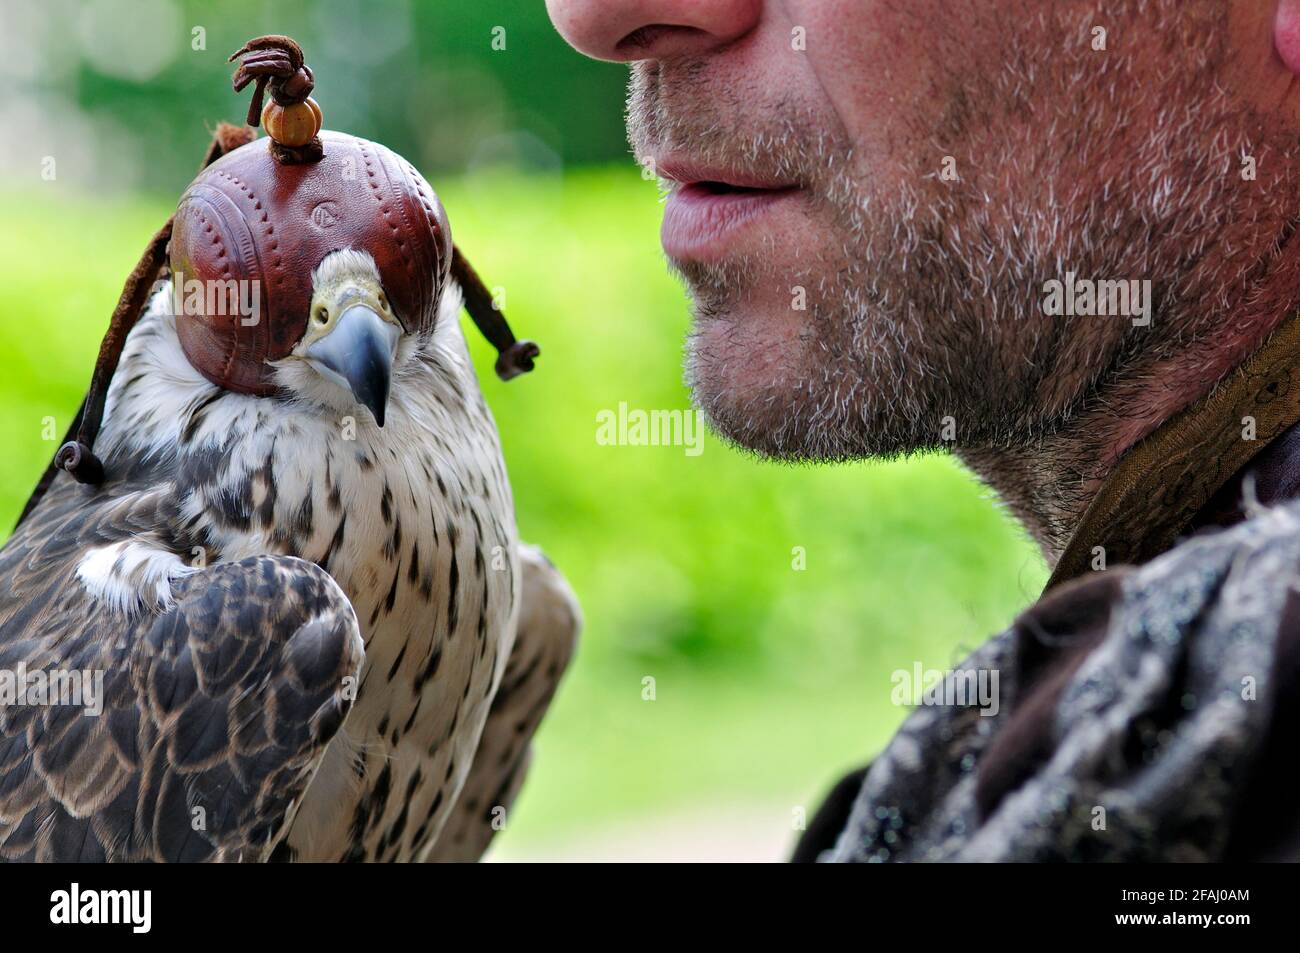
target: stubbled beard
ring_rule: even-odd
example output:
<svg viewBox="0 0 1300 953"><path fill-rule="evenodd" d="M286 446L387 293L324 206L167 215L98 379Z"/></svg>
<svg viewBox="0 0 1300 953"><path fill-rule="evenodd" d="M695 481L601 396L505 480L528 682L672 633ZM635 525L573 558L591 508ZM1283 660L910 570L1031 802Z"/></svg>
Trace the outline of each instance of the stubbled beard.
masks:
<svg viewBox="0 0 1300 953"><path fill-rule="evenodd" d="M851 144L833 127L784 103L756 104L753 92L708 89L706 68L637 64L628 94L629 135L638 156L681 142L697 157L749 166L804 184L811 219L830 240L819 255L798 260L776 246L722 265L676 264L694 299L695 328L687 347L687 378L696 401L719 434L761 455L791 460L840 460L953 446L1011 449L1033 446L1105 401L1112 388L1221 328L1227 311L1269 264L1240 250L1267 248L1291 219L1294 186L1290 148L1260 134L1265 124L1232 103L1216 81L1226 31L1220 22L1189 30L1185 9L1172 0L1106 5L1113 31L1169 31L1158 73L1116 51L1104 70L1084 43L1090 16L1044 9L1003 40L1002 49L1036 51L1001 63L970 62L970 75L944 74L944 63L963 63L961 56L939 57L931 66L952 101L933 128L910 128L906 141L926 143L909 185L882 199L850 167ZM1152 279L1155 299L1151 327L1135 327L1124 317L1047 317L1043 311L1044 283L1069 272L1095 280ZM808 292L794 342L764 340L744 297L762 283ZM1287 181L1245 187L1239 172L1245 154ZM941 181L933 157L953 155L959 180ZM737 363L752 360L763 372L749 375Z"/></svg>

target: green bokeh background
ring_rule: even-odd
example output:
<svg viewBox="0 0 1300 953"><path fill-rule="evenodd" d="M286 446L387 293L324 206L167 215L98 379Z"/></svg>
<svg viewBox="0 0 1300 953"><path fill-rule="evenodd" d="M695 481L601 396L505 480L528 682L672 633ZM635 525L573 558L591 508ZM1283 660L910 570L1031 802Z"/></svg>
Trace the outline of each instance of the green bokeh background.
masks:
<svg viewBox="0 0 1300 953"><path fill-rule="evenodd" d="M179 45L174 57L148 76L122 75L101 50L152 36L140 23L102 35L115 3L18 5L17 36L43 36L36 59L60 66L21 77L0 97L0 119L43 111L61 120L13 127L0 161L0 524L9 527L57 442L42 437L49 417L58 440L79 400L121 283L191 175L216 119L238 120L247 102L230 94L225 56L250 35L286 31L306 47L328 126L380 139L418 162L445 201L456 238L491 285L502 287L512 324L545 347L538 373L505 385L490 375L491 350L466 326L503 439L523 533L564 569L583 603L587 623L578 656L541 731L532 776L495 849L496 857L778 857L792 839L800 807L809 811L834 777L877 751L906 713L890 702L890 673L914 666L947 667L1032 600L1046 577L1039 557L971 476L947 458L929 457L887 464L794 468L756 462L708 436L698 457L678 447L605 447L596 442L597 414L618 408L688 408L680 367L689 309L658 248L657 186L642 179L621 138L622 67L584 62L551 33L541 3L191 4L145 0ZM194 25L205 25L208 52L189 49ZM51 9L65 18L62 33L38 25ZM506 28L506 51L490 48L495 26ZM53 155L59 174L42 179L42 159ZM645 678L654 678L655 699L643 699ZM363 50L377 34L382 56ZM117 159L100 161L107 142ZM807 568L793 567L800 546Z"/></svg>

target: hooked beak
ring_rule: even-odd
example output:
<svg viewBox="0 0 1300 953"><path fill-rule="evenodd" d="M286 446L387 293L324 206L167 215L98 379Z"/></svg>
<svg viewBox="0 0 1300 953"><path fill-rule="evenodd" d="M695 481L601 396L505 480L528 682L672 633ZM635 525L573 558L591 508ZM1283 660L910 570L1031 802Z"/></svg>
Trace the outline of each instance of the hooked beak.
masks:
<svg viewBox="0 0 1300 953"><path fill-rule="evenodd" d="M305 355L323 374L351 391L358 402L366 406L372 413L378 426L383 427L390 383L392 363L400 332L392 323L384 321L374 310L362 305L352 305L340 315L334 328L306 349Z"/></svg>

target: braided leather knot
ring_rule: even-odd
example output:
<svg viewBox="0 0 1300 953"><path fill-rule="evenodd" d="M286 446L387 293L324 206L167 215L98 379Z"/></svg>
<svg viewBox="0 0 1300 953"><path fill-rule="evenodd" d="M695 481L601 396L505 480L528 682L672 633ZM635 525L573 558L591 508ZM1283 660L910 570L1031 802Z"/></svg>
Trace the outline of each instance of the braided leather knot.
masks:
<svg viewBox="0 0 1300 953"><path fill-rule="evenodd" d="M310 67L304 65L281 82L271 85L271 92L273 100L282 106L286 106L306 101L314 88L314 75Z"/></svg>
<svg viewBox="0 0 1300 953"><path fill-rule="evenodd" d="M305 63L302 49L293 39L282 35L266 35L249 41L228 59L232 62L239 59L240 63L232 78L233 89L238 92L255 83L247 120L250 126L264 125L272 141L271 151L280 162L290 164L318 161L323 154L323 147L318 136L321 126L321 111L310 95L314 88L314 73ZM272 102L263 106L265 93L269 89Z"/></svg>

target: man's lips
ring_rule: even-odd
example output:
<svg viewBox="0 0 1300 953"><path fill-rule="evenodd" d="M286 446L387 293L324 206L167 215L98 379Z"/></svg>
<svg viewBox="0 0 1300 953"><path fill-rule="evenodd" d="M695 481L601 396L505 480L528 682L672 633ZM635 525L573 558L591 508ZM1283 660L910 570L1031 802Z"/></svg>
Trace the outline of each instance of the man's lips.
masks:
<svg viewBox="0 0 1300 953"><path fill-rule="evenodd" d="M657 171L665 178L678 183L671 193L665 211L661 232L661 240L665 253L672 259L699 261L720 260L733 250L746 231L759 225L775 207L799 193L798 185L754 174L737 171L690 166L680 162L667 161L657 164Z"/></svg>

